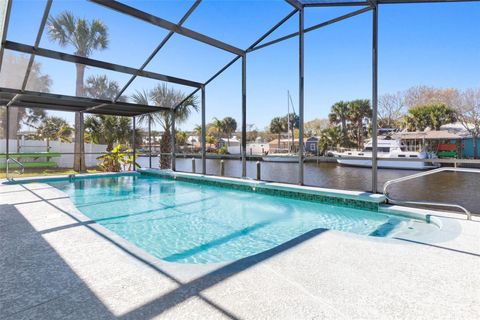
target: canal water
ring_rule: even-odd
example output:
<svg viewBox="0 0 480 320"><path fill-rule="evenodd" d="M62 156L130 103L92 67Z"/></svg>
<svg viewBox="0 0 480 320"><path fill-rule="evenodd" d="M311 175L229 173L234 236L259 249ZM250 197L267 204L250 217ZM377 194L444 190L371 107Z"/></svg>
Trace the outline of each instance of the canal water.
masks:
<svg viewBox="0 0 480 320"><path fill-rule="evenodd" d="M456 203L464 206L473 213L480 214L480 174L453 172L444 172L408 181L402 182L391 187L390 192L391 197L397 199ZM305 162L304 167L304 177L305 185L339 189L366 191L371 191L371 169L342 166L335 163L327 163ZM297 183L298 177L298 165L294 163L283 163L261 162L261 180L289 183ZM404 170L378 169L378 191L382 192L384 183L389 180L413 174L420 171ZM241 160L224 160L225 176L236 177L241 177ZM176 158L176 171L191 172L192 166L191 159ZM207 174L220 175L220 160L214 159L207 159ZM247 176L254 179L256 175L256 161L247 161ZM148 167L148 157L142 157L137 160L144 167ZM201 159L196 159L196 171L201 172ZM158 167L158 158L152 158L152 167Z"/></svg>

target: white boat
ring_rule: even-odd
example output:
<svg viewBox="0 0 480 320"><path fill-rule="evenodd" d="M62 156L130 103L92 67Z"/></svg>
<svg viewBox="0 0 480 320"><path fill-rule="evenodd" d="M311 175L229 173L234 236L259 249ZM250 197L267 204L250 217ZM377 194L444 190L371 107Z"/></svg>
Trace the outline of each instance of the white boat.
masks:
<svg viewBox="0 0 480 320"><path fill-rule="evenodd" d="M294 163L298 163L298 154L288 153L274 153L262 157L262 160L266 162L283 162Z"/></svg>
<svg viewBox="0 0 480 320"><path fill-rule="evenodd" d="M404 169L423 170L439 167L439 163L435 163L436 155L432 153L421 151L423 152L408 151L406 146L399 140L392 139L387 137L387 138L378 140L378 149L377 154L378 158L378 167L381 168ZM364 167L372 167L372 142L371 140L366 143L363 151L355 151L331 152L339 164L351 166ZM414 161L396 161L393 159L432 159L432 162ZM393 160L386 160L386 158L390 158ZM355 157L357 159L347 159Z"/></svg>

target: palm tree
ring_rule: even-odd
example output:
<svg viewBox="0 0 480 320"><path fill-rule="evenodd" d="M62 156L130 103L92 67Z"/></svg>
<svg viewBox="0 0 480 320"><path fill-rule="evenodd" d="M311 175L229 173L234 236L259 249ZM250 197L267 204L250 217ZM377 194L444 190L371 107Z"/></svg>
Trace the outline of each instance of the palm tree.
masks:
<svg viewBox="0 0 480 320"><path fill-rule="evenodd" d="M132 120L128 117L105 115L93 115L87 117L84 123L85 131L88 136L90 141L96 143L107 144L107 151L110 152L116 143L121 144L128 144L132 135ZM89 97L99 99L112 100L117 96L120 91L119 83L111 79L110 81L106 75L89 76L84 87L84 94ZM123 97L119 97L119 102L126 99ZM136 137L140 136L139 131L136 131Z"/></svg>
<svg viewBox="0 0 480 320"><path fill-rule="evenodd" d="M222 124L223 132L226 134L227 138L227 146L229 146L229 140L232 134L236 131L237 127L237 123L235 119L231 117L226 117L222 120Z"/></svg>
<svg viewBox="0 0 480 320"><path fill-rule="evenodd" d="M323 129L320 134L320 139L318 143L318 146L321 154L325 154L326 150L331 147L335 147L342 142L342 133L338 127L332 127L324 129Z"/></svg>
<svg viewBox="0 0 480 320"><path fill-rule="evenodd" d="M193 132L197 135L200 136L202 131L202 127L201 125L197 125L193 128Z"/></svg>
<svg viewBox="0 0 480 320"><path fill-rule="evenodd" d="M187 120L193 110L198 111L198 103L195 95L185 100L185 95L177 90L170 88L165 84L157 84L151 91L136 91L131 97L134 102L138 104L150 105L153 103L154 105L168 109L172 109L181 102L182 102L175 110L175 123L179 124ZM171 143L170 145L171 135L172 119L170 110L163 110L155 113L142 115L138 117L139 123L141 124L150 120L155 124L159 125L164 129L160 144L160 152L163 154L171 153ZM171 159L169 156L160 156L160 168L163 169L169 168Z"/></svg>
<svg viewBox="0 0 480 320"><path fill-rule="evenodd" d="M370 101L367 99L358 99L348 103L348 118L355 128L356 129L357 147L360 148L362 147L363 138L364 134L364 119L371 119L372 115L372 110L370 105Z"/></svg>
<svg viewBox="0 0 480 320"><path fill-rule="evenodd" d="M108 48L108 34L106 25L101 20L95 19L91 21L81 18L76 18L70 11L64 11L56 17L51 16L48 20L48 35L50 40L58 42L60 46L64 47L71 46L75 48L74 54L83 57L89 57L94 50L102 50ZM86 171L84 152L84 144L79 142L82 141L83 129L83 113L75 112L75 140L74 171ZM84 83L85 65L80 64L76 64L76 96L84 96Z"/></svg>
<svg viewBox="0 0 480 320"><path fill-rule="evenodd" d="M176 134L175 139L176 137L176 143L182 146L185 151L185 146L187 142L188 136L187 132L183 131L178 131Z"/></svg>
<svg viewBox="0 0 480 320"><path fill-rule="evenodd" d="M348 102L340 101L332 105L330 114L328 115L330 123L337 125L340 124L341 126L343 143L347 142L348 133L347 131L347 127L348 115L349 107Z"/></svg>
<svg viewBox="0 0 480 320"><path fill-rule="evenodd" d="M41 123L36 129L36 135L42 139L46 139L47 143L47 150L49 150L50 141L58 140L64 142L71 142L71 137L73 132L73 128L62 118L53 116L49 116L44 118Z"/></svg>
<svg viewBox="0 0 480 320"><path fill-rule="evenodd" d="M214 117L212 122L211 125L211 126L215 131L218 138L223 138L224 129L224 125L223 121L215 117Z"/></svg>
<svg viewBox="0 0 480 320"><path fill-rule="evenodd" d="M286 130L285 125L285 121L280 117L276 117L271 120L271 121L269 129L271 133L276 134L278 134L278 144L277 149L280 149L280 145L281 135Z"/></svg>
<svg viewBox="0 0 480 320"><path fill-rule="evenodd" d="M85 132L91 142L99 144L107 144L106 152L111 152L113 149L115 144L124 144L126 145L130 143L132 135L132 121L130 117L125 117L102 115L92 115L85 118Z"/></svg>
<svg viewBox="0 0 480 320"><path fill-rule="evenodd" d="M86 136L90 142L102 144L107 144L107 151L112 152L115 143L123 144L127 144L132 133L131 126L131 121L129 118L106 115L92 115L86 117L84 123ZM110 81L106 75L95 75L87 78L84 87L84 92L85 96L98 99L113 100L117 95L120 89L118 84L115 80Z"/></svg>
<svg viewBox="0 0 480 320"><path fill-rule="evenodd" d="M84 88L84 92L85 96L98 99L110 100L114 100L120 91L120 87L117 81L108 79L107 75L92 75L87 78L85 82ZM116 101L126 101L125 97L121 96Z"/></svg>

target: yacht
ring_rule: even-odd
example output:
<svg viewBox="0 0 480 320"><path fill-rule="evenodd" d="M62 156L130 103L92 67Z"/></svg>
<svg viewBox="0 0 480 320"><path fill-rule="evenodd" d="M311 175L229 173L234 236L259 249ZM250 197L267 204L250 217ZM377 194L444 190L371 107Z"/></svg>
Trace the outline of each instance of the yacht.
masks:
<svg viewBox="0 0 480 320"><path fill-rule="evenodd" d="M439 164L434 162L437 157L435 154L423 151L422 152L408 151L404 143L398 140L388 137L383 139L379 139L377 144L378 167L381 168L404 169L423 170L439 167ZM372 142L370 139L365 145L363 151L355 151L331 152L339 164L351 166L366 167L372 167ZM432 162L414 161L396 161L393 159L432 159ZM354 157L356 159L348 159Z"/></svg>

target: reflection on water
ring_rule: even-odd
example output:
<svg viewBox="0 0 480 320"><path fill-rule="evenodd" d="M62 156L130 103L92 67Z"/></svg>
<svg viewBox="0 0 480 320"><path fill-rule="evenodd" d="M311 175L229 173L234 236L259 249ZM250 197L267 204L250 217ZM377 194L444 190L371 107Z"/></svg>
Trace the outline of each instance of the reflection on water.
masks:
<svg viewBox="0 0 480 320"><path fill-rule="evenodd" d="M389 191L393 198L400 199L433 201L457 203L476 213L480 214L480 174L474 174L455 172L444 172L393 185ZM304 164L304 177L306 185L340 189L371 191L371 169L339 166L335 163L321 163L309 162ZM290 183L296 183L298 179L298 166L294 163L283 163L261 162L261 174L262 180ZM382 192L385 181L420 172L409 170L378 169L378 191ZM225 176L241 177L241 160L225 160ZM220 175L220 160L207 159L207 174ZM191 172L191 159L177 159L176 164L178 171ZM253 179L256 175L256 161L247 161L247 176ZM201 172L202 166L201 159L196 159L196 172ZM148 167L148 158L139 158L138 162L143 166ZM158 159L156 158L151 160L153 167L158 166Z"/></svg>

